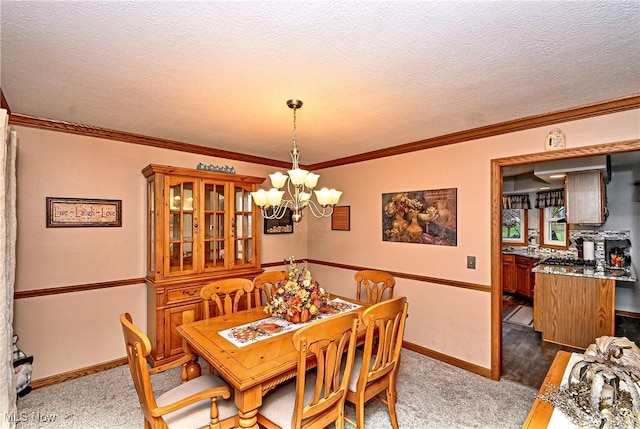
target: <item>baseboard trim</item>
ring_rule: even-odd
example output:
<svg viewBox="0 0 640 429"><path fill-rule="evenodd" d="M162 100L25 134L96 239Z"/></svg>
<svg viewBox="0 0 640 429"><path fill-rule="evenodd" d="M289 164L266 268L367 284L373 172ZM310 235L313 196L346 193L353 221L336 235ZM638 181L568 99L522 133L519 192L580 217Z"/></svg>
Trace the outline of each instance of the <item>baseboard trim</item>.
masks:
<svg viewBox="0 0 640 429"><path fill-rule="evenodd" d="M127 364L127 357L114 360L83 368L76 370L36 380L32 380L31 386L34 390L39 388L57 384L62 382L67 381L84 376L115 368Z"/></svg>
<svg viewBox="0 0 640 429"><path fill-rule="evenodd" d="M627 311L620 310L616 310L615 313L616 316L620 316L633 318L640 319L640 313Z"/></svg>
<svg viewBox="0 0 640 429"><path fill-rule="evenodd" d="M403 341L403 347L423 355L437 360L477 374L491 379L491 369L476 365L466 361L455 358L421 346L405 341Z"/></svg>

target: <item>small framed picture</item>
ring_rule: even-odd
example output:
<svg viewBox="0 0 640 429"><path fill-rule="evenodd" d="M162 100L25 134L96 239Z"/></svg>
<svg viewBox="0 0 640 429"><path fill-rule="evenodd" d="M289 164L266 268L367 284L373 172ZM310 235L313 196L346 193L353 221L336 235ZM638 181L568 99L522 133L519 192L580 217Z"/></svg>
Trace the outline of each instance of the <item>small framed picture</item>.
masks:
<svg viewBox="0 0 640 429"><path fill-rule="evenodd" d="M334 208L331 220L331 226L332 230L350 231L350 206L336 206Z"/></svg>
<svg viewBox="0 0 640 429"><path fill-rule="evenodd" d="M294 227L294 223L292 219L292 210L288 208L285 211L284 216L280 219L272 219L264 218L264 234L286 234L293 233ZM272 215L273 213L273 209L267 209L267 216Z"/></svg>
<svg viewBox="0 0 640 429"><path fill-rule="evenodd" d="M68 198L46 197L46 228L63 227L122 227L122 200L116 200L97 199L77 198Z"/></svg>

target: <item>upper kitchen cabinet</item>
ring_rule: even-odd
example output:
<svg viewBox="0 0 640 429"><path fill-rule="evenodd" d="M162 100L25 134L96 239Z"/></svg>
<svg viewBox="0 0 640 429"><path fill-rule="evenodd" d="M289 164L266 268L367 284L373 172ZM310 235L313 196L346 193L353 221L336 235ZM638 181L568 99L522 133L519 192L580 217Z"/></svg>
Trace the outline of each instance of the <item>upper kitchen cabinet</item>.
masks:
<svg viewBox="0 0 640 429"><path fill-rule="evenodd" d="M567 222L571 224L586 224L601 225L606 220L605 187L602 175L599 170L591 170L571 173L567 173L565 185L565 205Z"/></svg>
<svg viewBox="0 0 640 429"><path fill-rule="evenodd" d="M173 283L191 279L212 279L233 276L251 276L256 274L260 267L259 256L259 236L257 228L257 219L250 193L256 190L257 185L263 182L264 178L157 165L149 165L142 171L147 179L147 281L153 283L169 281Z"/></svg>

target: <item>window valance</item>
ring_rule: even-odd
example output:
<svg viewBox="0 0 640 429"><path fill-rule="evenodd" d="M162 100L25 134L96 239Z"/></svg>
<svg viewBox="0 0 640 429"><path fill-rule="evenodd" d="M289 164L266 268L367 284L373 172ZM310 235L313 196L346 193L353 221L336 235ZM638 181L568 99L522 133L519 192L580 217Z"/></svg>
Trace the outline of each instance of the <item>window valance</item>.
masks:
<svg viewBox="0 0 640 429"><path fill-rule="evenodd" d="M502 200L502 209L530 209L531 207L530 199L528 194L514 194L512 195L503 195Z"/></svg>
<svg viewBox="0 0 640 429"><path fill-rule="evenodd" d="M560 190L555 190L536 193L536 203L535 207L538 208L553 207L564 206L564 189L558 189Z"/></svg>

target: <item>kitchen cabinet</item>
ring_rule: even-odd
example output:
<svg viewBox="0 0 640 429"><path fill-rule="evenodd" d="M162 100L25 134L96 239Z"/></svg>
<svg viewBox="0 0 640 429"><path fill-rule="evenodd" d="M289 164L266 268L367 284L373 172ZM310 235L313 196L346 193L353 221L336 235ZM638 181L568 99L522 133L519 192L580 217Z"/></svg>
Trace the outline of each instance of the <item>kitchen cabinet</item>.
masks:
<svg viewBox="0 0 640 429"><path fill-rule="evenodd" d="M531 299L533 298L533 292L535 281L534 274L530 271L539 259L510 254L503 254L502 259L502 280L503 292L511 293L515 293L524 297Z"/></svg>
<svg viewBox="0 0 640 429"><path fill-rule="evenodd" d="M516 285L515 262L515 255L503 254L502 259L502 282L503 292L512 293L516 293Z"/></svg>
<svg viewBox="0 0 640 429"><path fill-rule="evenodd" d="M535 276L531 271L534 265L539 260L526 257L516 256L515 259L516 294L532 299L533 297L533 292L535 281Z"/></svg>
<svg viewBox="0 0 640 429"><path fill-rule="evenodd" d="M258 225L258 216L250 194L265 178L151 164L142 170L147 180L147 270L145 280L147 284L147 332L152 345L151 360L154 364L163 364L182 355L182 339L174 329L185 320L200 319L200 291L203 286L214 280L232 277L252 278L263 271L260 266L260 239Z"/></svg>
<svg viewBox="0 0 640 429"><path fill-rule="evenodd" d="M602 173L598 170L569 173L567 175L565 185L565 206L567 222L571 224L588 224L601 225L606 219L605 213L606 209L605 200L605 188Z"/></svg>
<svg viewBox="0 0 640 429"><path fill-rule="evenodd" d="M614 336L615 308L615 280L609 279L541 273L535 273L534 306L534 329L541 332L543 340L572 347L585 349L600 336Z"/></svg>

